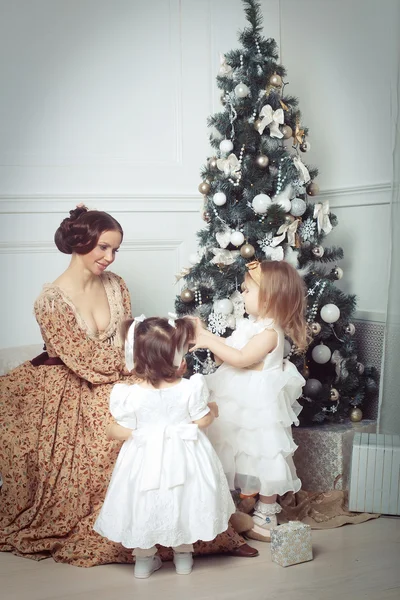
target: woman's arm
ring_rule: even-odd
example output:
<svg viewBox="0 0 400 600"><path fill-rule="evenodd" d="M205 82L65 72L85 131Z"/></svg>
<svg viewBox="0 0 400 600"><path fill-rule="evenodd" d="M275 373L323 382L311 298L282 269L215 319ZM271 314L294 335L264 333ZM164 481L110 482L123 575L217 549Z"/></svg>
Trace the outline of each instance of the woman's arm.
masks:
<svg viewBox="0 0 400 600"><path fill-rule="evenodd" d="M126 441L131 437L133 430L122 426L115 422L114 422L107 425L106 431L107 439L111 440Z"/></svg>
<svg viewBox="0 0 400 600"><path fill-rule="evenodd" d="M240 350L230 347L220 338L208 332L200 332L196 340L196 345L189 350L192 352L198 349L209 349L223 361L237 368L245 368L258 363L265 358L265 356L275 348L277 344L277 334L275 330L265 330L252 338L244 348Z"/></svg>

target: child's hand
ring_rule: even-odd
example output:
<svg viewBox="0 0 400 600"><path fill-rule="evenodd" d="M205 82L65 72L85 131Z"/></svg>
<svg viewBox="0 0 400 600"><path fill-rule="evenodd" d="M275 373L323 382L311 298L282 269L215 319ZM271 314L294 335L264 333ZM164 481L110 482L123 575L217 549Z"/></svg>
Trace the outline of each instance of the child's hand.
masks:
<svg viewBox="0 0 400 600"><path fill-rule="evenodd" d="M204 332L206 328L206 324L198 317L187 317L190 318L192 320L195 326L195 335L196 337L201 334L200 333Z"/></svg>
<svg viewBox="0 0 400 600"><path fill-rule="evenodd" d="M196 336L196 339L193 346L190 348L190 352L193 352L199 349L204 349L208 348L208 337L205 330L201 330L203 332Z"/></svg>
<svg viewBox="0 0 400 600"><path fill-rule="evenodd" d="M212 401L208 403L208 406L210 410L216 419L219 415L219 411L217 403Z"/></svg>

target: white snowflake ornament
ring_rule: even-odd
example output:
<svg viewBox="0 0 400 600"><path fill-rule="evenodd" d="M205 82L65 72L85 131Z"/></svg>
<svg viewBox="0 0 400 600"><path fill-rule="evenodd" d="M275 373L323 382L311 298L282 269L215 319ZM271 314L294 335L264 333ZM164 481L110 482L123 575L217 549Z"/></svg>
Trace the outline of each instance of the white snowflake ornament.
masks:
<svg viewBox="0 0 400 600"><path fill-rule="evenodd" d="M219 335L223 335L225 332L228 325L226 315L220 313L212 312L209 317L208 322L208 329L213 333Z"/></svg>

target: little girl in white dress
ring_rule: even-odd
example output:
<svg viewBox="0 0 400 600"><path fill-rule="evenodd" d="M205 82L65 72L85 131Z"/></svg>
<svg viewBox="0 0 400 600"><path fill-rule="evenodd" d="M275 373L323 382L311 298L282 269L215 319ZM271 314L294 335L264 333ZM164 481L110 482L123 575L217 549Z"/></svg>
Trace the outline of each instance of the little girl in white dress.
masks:
<svg viewBox="0 0 400 600"><path fill-rule="evenodd" d="M128 322L125 348L127 368L135 373L141 382L132 385L116 383L110 396L110 412L117 421L107 429L109 437L126 441L120 451L102 508L94 526L95 531L113 541L133 549L136 557L135 577L146 578L161 567L161 560L156 554L155 543L173 548L177 574L189 574L193 568L192 544L198 540L209 541L227 529L229 519L235 509L221 464L211 444L201 429L211 424L218 412L215 403L208 404L209 394L203 375L194 375L190 380L182 379L184 364L183 357L194 337L195 326L193 320L152 318L146 319L142 316Z"/></svg>
<svg viewBox="0 0 400 600"><path fill-rule="evenodd" d="M288 335L301 352L306 347L305 300L305 288L301 278L293 267L282 261L255 261L248 264L243 294L246 311L250 316L239 321L233 334L228 338L224 339L204 330L198 321L196 344L192 351L198 348L209 348L223 363L216 372L206 377L208 386L219 408L219 419L208 429L208 436L221 460L231 489L240 488L243 495L260 495L253 516L254 527L247 535L256 539L270 540L269 528L277 525L276 515L281 509L276 500L278 495L282 495L289 491L297 492L301 486L291 457L297 447L292 438L291 425L298 424L297 416L302 409L296 400L301 394L305 381L292 363L284 359L284 334Z"/></svg>

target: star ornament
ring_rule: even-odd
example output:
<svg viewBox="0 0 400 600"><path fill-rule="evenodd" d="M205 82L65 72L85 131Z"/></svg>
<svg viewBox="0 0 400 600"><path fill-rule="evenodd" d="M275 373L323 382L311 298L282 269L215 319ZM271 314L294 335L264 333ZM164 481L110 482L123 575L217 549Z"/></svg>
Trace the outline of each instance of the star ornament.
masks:
<svg viewBox="0 0 400 600"><path fill-rule="evenodd" d="M304 129L300 129L300 126L298 122L296 123L296 127L293 135L294 139L294 144L299 143L297 144L301 144L303 141L304 133Z"/></svg>

